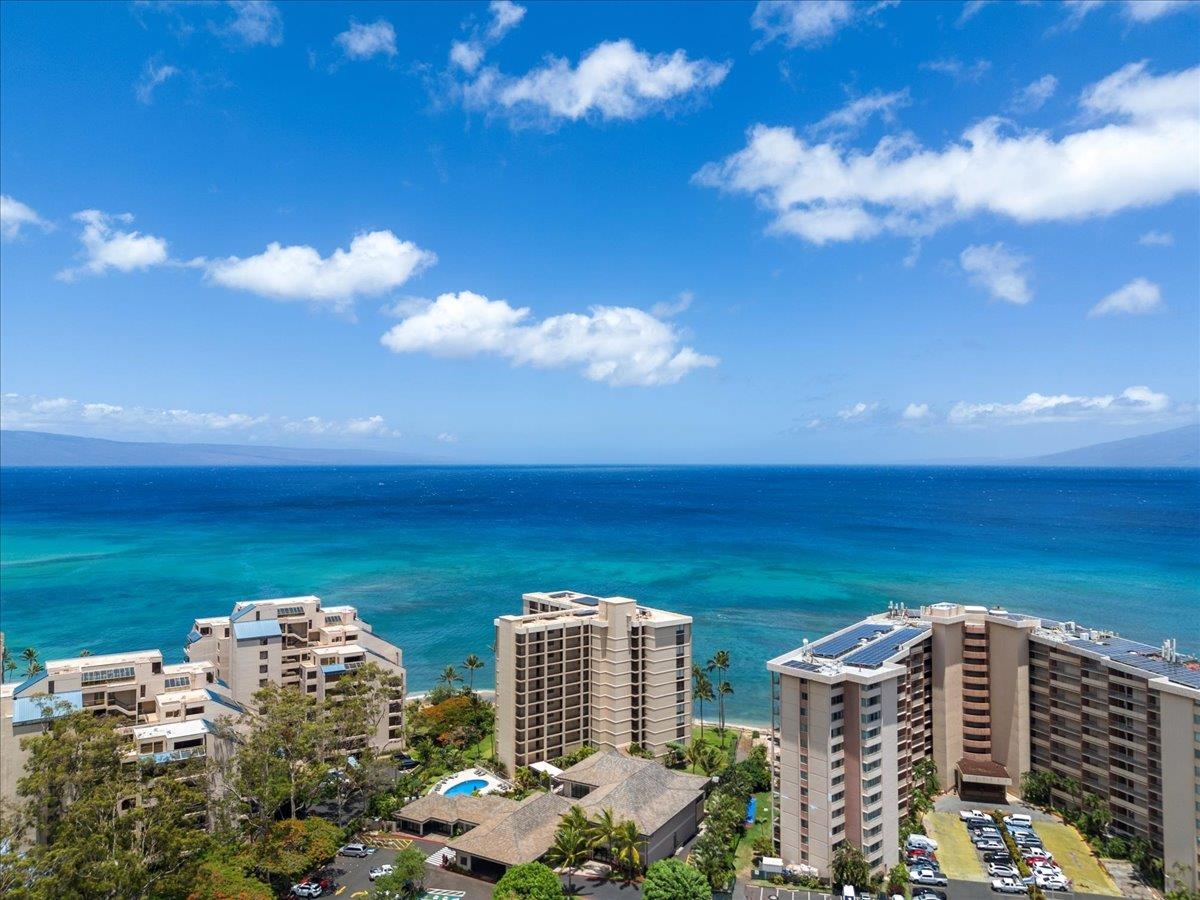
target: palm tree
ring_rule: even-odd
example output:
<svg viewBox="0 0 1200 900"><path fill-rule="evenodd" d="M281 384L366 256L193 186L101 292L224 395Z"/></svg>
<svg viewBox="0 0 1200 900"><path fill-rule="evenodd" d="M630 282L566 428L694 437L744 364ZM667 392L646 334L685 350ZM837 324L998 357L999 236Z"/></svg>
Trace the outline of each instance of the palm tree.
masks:
<svg viewBox="0 0 1200 900"><path fill-rule="evenodd" d="M11 652L7 646L3 651L3 672L0 676L0 681L6 678L18 668L17 662L13 659Z"/></svg>
<svg viewBox="0 0 1200 900"><path fill-rule="evenodd" d="M698 771L699 763L701 757L703 753L703 746L698 740L694 740L684 749L683 756L684 760L690 770L694 773Z"/></svg>
<svg viewBox="0 0 1200 900"><path fill-rule="evenodd" d="M38 659L38 651L32 647L28 647L21 651L21 657L26 663L26 675L31 676L41 671L41 666Z"/></svg>
<svg viewBox="0 0 1200 900"><path fill-rule="evenodd" d="M632 881L641 863L640 849L642 841L636 823L630 820L624 820L618 824L613 837L614 858L626 872L627 879Z"/></svg>
<svg viewBox="0 0 1200 900"><path fill-rule="evenodd" d="M617 830L619 824L610 807L601 810L589 825L589 835L594 848L604 848L606 855L611 858Z"/></svg>
<svg viewBox="0 0 1200 900"><path fill-rule="evenodd" d="M547 862L553 867L566 869L568 876L568 892L574 893L573 875L578 866L589 858L591 845L584 831L572 825L567 825L565 821L556 831L552 845L548 849L546 855Z"/></svg>
<svg viewBox="0 0 1200 900"><path fill-rule="evenodd" d="M726 767L726 756L721 750L710 744L701 744L696 764L701 773L711 778Z"/></svg>
<svg viewBox="0 0 1200 900"><path fill-rule="evenodd" d="M453 665L447 665L443 670L439 679L439 683L444 683L452 690L455 682L462 681L461 677Z"/></svg>
<svg viewBox="0 0 1200 900"><path fill-rule="evenodd" d="M560 828L574 828L584 833L586 838L591 829L591 825L583 808L578 804L573 804L567 813L563 815L560 821Z"/></svg>
<svg viewBox="0 0 1200 900"><path fill-rule="evenodd" d="M734 691L729 681L721 681L717 690L717 694L719 702L719 714L720 730L723 735L725 731L725 697L733 695Z"/></svg>
<svg viewBox="0 0 1200 900"><path fill-rule="evenodd" d="M84 648L79 651L79 657L87 657L92 655L92 650Z"/></svg>
<svg viewBox="0 0 1200 900"><path fill-rule="evenodd" d="M730 655L728 650L718 650L708 662L706 668L708 672L718 672L717 684L719 685L725 681L725 677L730 664ZM724 699L718 689L717 696L719 710L720 732L723 736L725 732L724 719Z"/></svg>
<svg viewBox="0 0 1200 900"><path fill-rule="evenodd" d="M698 665L694 665L693 680L694 680L693 699L699 706L700 730L700 736L703 740L704 728L704 702L714 700L712 684L706 673Z"/></svg>
<svg viewBox="0 0 1200 900"><path fill-rule="evenodd" d="M469 691L473 694L473 679L475 671L484 668L485 664L476 654L472 653L466 657L463 663L464 668L468 669L469 687Z"/></svg>

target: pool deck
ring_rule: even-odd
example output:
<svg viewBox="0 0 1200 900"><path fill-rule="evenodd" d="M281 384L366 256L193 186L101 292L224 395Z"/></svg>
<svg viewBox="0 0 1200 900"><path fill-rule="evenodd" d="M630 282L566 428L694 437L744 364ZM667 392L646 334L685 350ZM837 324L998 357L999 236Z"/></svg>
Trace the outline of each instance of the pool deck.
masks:
<svg viewBox="0 0 1200 900"><path fill-rule="evenodd" d="M482 795L494 792L503 792L511 790L511 785L499 778L493 773L481 768L461 770L442 779L431 789L430 793L438 793L449 796L459 796L477 793ZM455 790L461 786L481 782L484 786L477 787L469 791L465 790Z"/></svg>

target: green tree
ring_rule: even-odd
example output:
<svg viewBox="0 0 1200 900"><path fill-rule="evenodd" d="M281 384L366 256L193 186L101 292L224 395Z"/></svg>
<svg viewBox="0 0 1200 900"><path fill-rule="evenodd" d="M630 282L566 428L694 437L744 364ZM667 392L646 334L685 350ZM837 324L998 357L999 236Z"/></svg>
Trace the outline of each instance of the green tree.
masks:
<svg viewBox="0 0 1200 900"><path fill-rule="evenodd" d="M246 873L245 868L233 859L214 857L203 861L198 868L194 884L186 900L272 900L276 895L269 885Z"/></svg>
<svg viewBox="0 0 1200 900"><path fill-rule="evenodd" d="M588 837L594 848L602 848L606 858L611 859L619 823L610 807L599 811L589 824L588 829Z"/></svg>
<svg viewBox="0 0 1200 900"><path fill-rule="evenodd" d="M414 900L423 894L426 869L424 854L412 845L399 852L394 860L392 873L382 876L375 881L373 897L383 900Z"/></svg>
<svg viewBox="0 0 1200 900"><path fill-rule="evenodd" d="M281 886L292 882L334 857L340 844L342 832L335 824L314 816L303 820L291 818L273 822L260 839L251 838L242 853L241 862L250 870Z"/></svg>
<svg viewBox="0 0 1200 900"><path fill-rule="evenodd" d="M493 900L562 900L565 896L562 885L555 873L547 866L538 862L533 862L510 867L493 889Z"/></svg>
<svg viewBox="0 0 1200 900"><path fill-rule="evenodd" d="M0 675L0 682L7 679L11 674L17 670L18 666L9 649L6 645L3 651L2 665L3 665L2 675Z"/></svg>
<svg viewBox="0 0 1200 900"><path fill-rule="evenodd" d="M553 842L547 851L545 858L548 864L557 868L563 868L567 871L569 892L574 893L573 876L576 869L590 857L592 845L584 830L574 825L561 824L557 830Z"/></svg>
<svg viewBox="0 0 1200 900"><path fill-rule="evenodd" d="M439 678L439 683L444 683L452 691L456 682L460 682L462 679L455 667L452 665L446 665Z"/></svg>
<svg viewBox="0 0 1200 900"><path fill-rule="evenodd" d="M908 886L909 878L909 873L905 864L901 861L890 869L887 876L887 892L892 895L903 895Z"/></svg>
<svg viewBox="0 0 1200 900"><path fill-rule="evenodd" d="M729 681L721 681L717 689L717 695L719 703L719 728L722 735L725 733L725 698L734 694L734 690Z"/></svg>
<svg viewBox="0 0 1200 900"><path fill-rule="evenodd" d="M730 836L720 828L710 826L693 847L692 862L708 881L712 890L724 890L735 877L735 855L730 843Z"/></svg>
<svg viewBox="0 0 1200 900"><path fill-rule="evenodd" d="M636 823L630 820L624 820L618 824L613 836L612 851L614 859L625 873L628 880L633 881L641 867L641 856L642 840Z"/></svg>
<svg viewBox="0 0 1200 900"><path fill-rule="evenodd" d="M31 676L36 674L42 670L42 666L39 660L39 655L37 650L32 647L27 647L21 651L21 658L25 661L26 665L25 676Z"/></svg>
<svg viewBox="0 0 1200 900"><path fill-rule="evenodd" d="M722 771L727 766L727 759L725 753L711 744L702 744L696 764L701 774L711 777Z"/></svg>
<svg viewBox="0 0 1200 900"><path fill-rule="evenodd" d="M872 877L871 868L861 849L848 841L843 840L835 849L831 867L832 878L835 888L839 885L851 885L857 888L868 889Z"/></svg>
<svg viewBox="0 0 1200 900"><path fill-rule="evenodd" d="M721 689L725 682L725 677L730 664L730 653L726 650L718 650L709 661L706 668L710 672L715 671L718 675L717 680L716 695L718 703L719 723L719 730L723 735L725 730L724 719L724 700ZM728 693L732 694L732 686Z"/></svg>
<svg viewBox="0 0 1200 900"><path fill-rule="evenodd" d="M474 653L470 653L463 662L463 666L468 672L469 683L468 688L471 693L473 693L473 680L475 672L485 667L484 661Z"/></svg>
<svg viewBox="0 0 1200 900"><path fill-rule="evenodd" d="M573 804L567 813L563 815L560 821L560 828L568 827L576 829L584 833L588 840L589 844L593 843L591 835L591 824L583 808L578 804Z"/></svg>
<svg viewBox="0 0 1200 900"><path fill-rule="evenodd" d="M642 885L642 895L645 900L712 900L712 890L702 873L678 859L668 858L654 863L649 868Z"/></svg>
<svg viewBox="0 0 1200 900"><path fill-rule="evenodd" d="M704 703L714 699L712 683L705 671L697 664L693 664L693 700L698 705L700 724L700 738L703 739L704 731Z"/></svg>
<svg viewBox="0 0 1200 900"><path fill-rule="evenodd" d="M1031 770L1021 775L1021 790L1022 798L1027 802L1038 806L1049 807L1052 803L1052 790L1057 779L1055 773L1044 770Z"/></svg>

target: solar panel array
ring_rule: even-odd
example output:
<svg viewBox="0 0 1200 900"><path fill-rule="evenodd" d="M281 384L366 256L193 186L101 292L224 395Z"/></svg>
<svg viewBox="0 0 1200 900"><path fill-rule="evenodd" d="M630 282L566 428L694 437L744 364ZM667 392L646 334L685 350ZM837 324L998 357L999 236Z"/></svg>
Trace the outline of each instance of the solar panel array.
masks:
<svg viewBox="0 0 1200 900"><path fill-rule="evenodd" d="M855 647L863 640L891 630L891 626L872 623L861 623L843 633L826 638L812 645L810 649L814 654L824 657L837 657Z"/></svg>
<svg viewBox="0 0 1200 900"><path fill-rule="evenodd" d="M783 664L788 667L805 671L817 672L821 671L822 666L799 660L789 660Z"/></svg>
<svg viewBox="0 0 1200 900"><path fill-rule="evenodd" d="M1149 674L1166 677L1173 681L1200 690L1200 669L1189 668L1181 663L1169 663L1156 656L1151 657L1144 654L1158 654L1158 649L1146 644L1114 636L1102 643L1082 639L1067 641L1068 646L1091 651L1121 663L1135 667Z"/></svg>
<svg viewBox="0 0 1200 900"><path fill-rule="evenodd" d="M842 660L847 664L868 667L873 667L881 665L897 652L902 644L928 633L929 627L903 627L872 642L850 654Z"/></svg>

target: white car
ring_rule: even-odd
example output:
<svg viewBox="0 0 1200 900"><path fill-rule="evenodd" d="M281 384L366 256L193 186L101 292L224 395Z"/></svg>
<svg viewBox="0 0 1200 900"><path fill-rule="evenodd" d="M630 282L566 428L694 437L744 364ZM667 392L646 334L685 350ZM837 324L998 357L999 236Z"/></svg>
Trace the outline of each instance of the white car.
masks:
<svg viewBox="0 0 1200 900"><path fill-rule="evenodd" d="M1014 866L997 863L993 863L988 865L988 874L994 878L1015 878L1019 877L1019 872Z"/></svg>
<svg viewBox="0 0 1200 900"><path fill-rule="evenodd" d="M1055 865L1034 865L1030 870L1032 874L1038 877L1057 878L1065 877L1062 869Z"/></svg>
<svg viewBox="0 0 1200 900"><path fill-rule="evenodd" d="M1029 815L1023 814L1012 814L1004 817L1004 821L1006 825L1022 827L1028 828L1032 827L1032 819Z"/></svg>
<svg viewBox="0 0 1200 900"><path fill-rule="evenodd" d="M931 851L935 851L939 848L937 841L924 835L914 834L908 837L906 841L906 849L922 849Z"/></svg>
<svg viewBox="0 0 1200 900"><path fill-rule="evenodd" d="M380 877L392 874L394 870L393 866L389 864L384 864L373 868L369 872L369 879L373 881Z"/></svg>
<svg viewBox="0 0 1200 900"><path fill-rule="evenodd" d="M1036 881L1037 886L1045 890L1064 892L1071 891L1070 883L1064 878L1048 878L1038 877Z"/></svg>
<svg viewBox="0 0 1200 900"><path fill-rule="evenodd" d="M988 838L989 839L976 840L975 844L976 848L982 851L999 851L1005 849L1005 845L1000 840Z"/></svg>
<svg viewBox="0 0 1200 900"><path fill-rule="evenodd" d="M913 870L910 874L910 881L915 884L928 885L932 885L942 887L948 886L948 878L940 872L931 868L921 868Z"/></svg>
<svg viewBox="0 0 1200 900"><path fill-rule="evenodd" d="M1026 886L1018 880L1011 878L1000 878L992 881L991 886L992 890L1000 893L1019 894L1026 894L1027 890Z"/></svg>
<svg viewBox="0 0 1200 900"><path fill-rule="evenodd" d="M963 821L968 821L972 819L989 818L982 811L975 809L970 810L964 810L959 812L960 819Z"/></svg>
<svg viewBox="0 0 1200 900"><path fill-rule="evenodd" d="M311 882L304 882L292 886L291 891L296 897L311 898L319 897L323 894L323 890L319 883Z"/></svg>

